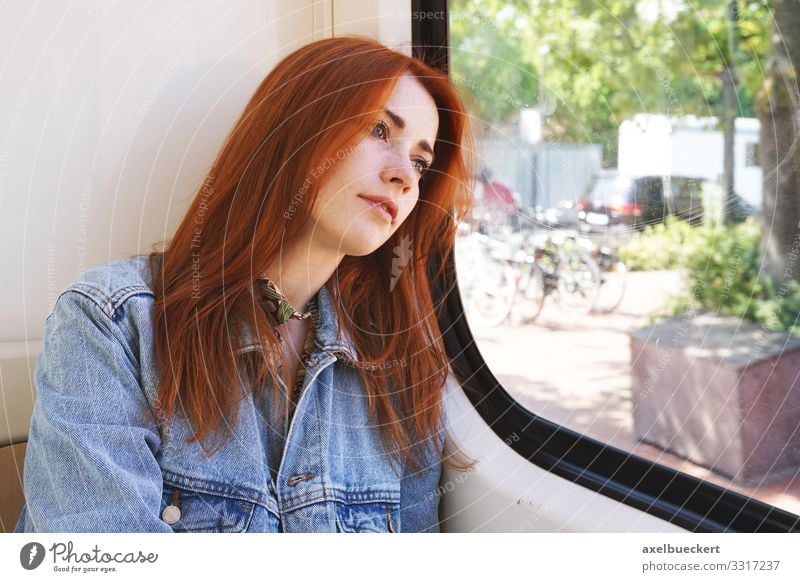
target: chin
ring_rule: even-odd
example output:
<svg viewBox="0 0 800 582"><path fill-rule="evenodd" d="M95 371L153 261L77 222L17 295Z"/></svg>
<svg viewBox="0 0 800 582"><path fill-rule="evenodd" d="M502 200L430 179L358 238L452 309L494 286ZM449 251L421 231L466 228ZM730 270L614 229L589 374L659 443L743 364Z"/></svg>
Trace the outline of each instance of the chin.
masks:
<svg viewBox="0 0 800 582"><path fill-rule="evenodd" d="M369 255L373 253L379 248L380 248L381 244L374 245L355 245L350 247L344 254L350 256L355 256L360 257Z"/></svg>
<svg viewBox="0 0 800 582"><path fill-rule="evenodd" d="M352 256L366 256L371 254L377 250L388 240L389 236L375 236L373 237L361 236L354 240L343 240L341 248L343 249L345 255Z"/></svg>

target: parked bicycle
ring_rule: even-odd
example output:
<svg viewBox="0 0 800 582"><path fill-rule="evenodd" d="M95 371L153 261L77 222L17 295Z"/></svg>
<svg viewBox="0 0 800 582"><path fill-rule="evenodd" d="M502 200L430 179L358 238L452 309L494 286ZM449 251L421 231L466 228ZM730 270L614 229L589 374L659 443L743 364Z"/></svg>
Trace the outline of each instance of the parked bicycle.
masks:
<svg viewBox="0 0 800 582"><path fill-rule="evenodd" d="M616 310L623 300L626 288L628 270L622 259L612 252L610 248L601 245L592 253L600 269L601 279L600 290L594 310L595 312L607 314Z"/></svg>
<svg viewBox="0 0 800 582"><path fill-rule="evenodd" d="M522 323L530 323L538 317L548 297L553 295L560 309L573 315L581 315L589 313L595 306L601 283L601 275L597 264L593 258L570 237L560 238L554 235L542 237L528 236L522 248L515 254L514 261L517 273L517 293L518 301L514 308L515 315Z"/></svg>
<svg viewBox="0 0 800 582"><path fill-rule="evenodd" d="M585 314L592 310L595 304L601 281L599 269L593 258L570 238L559 239L554 236L541 237L530 233L518 233L497 239L463 228L456 246L456 263L463 302L471 323L480 327L490 327L500 324L512 314L524 322L531 322L540 314L547 296L554 295L560 308L570 314Z"/></svg>
<svg viewBox="0 0 800 582"><path fill-rule="evenodd" d="M469 227L460 225L455 248L455 257L459 288L465 309L471 324L480 327L491 327L500 324L507 318L512 306L516 289L515 273L511 264L506 258L507 246L504 242L481 233L471 231Z"/></svg>

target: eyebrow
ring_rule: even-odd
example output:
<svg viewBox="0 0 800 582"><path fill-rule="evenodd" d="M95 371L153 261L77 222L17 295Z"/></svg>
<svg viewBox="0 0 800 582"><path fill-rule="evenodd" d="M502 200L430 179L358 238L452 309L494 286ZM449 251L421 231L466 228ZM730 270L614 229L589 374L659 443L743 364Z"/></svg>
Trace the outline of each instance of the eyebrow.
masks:
<svg viewBox="0 0 800 582"><path fill-rule="evenodd" d="M404 129L406 124L404 119L398 115L387 108L384 111L394 124L401 129ZM427 140L420 140L417 145L424 151L430 154L431 156L432 163L435 158L432 146L430 144Z"/></svg>

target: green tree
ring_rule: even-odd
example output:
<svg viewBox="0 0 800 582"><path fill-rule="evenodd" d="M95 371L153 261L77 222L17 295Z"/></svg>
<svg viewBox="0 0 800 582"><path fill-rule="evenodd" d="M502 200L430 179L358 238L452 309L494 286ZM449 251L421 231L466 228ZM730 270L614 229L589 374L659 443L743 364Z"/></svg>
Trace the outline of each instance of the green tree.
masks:
<svg viewBox="0 0 800 582"><path fill-rule="evenodd" d="M552 110L548 112L544 136L551 141L591 142L603 144L606 165L615 165L619 123L638 113L647 112L674 115L723 116L722 74L727 62L737 62L737 103L738 116L752 116L754 97L760 82L761 60L767 49L767 34L764 28L770 10L763 2L744 2L740 7L736 30L738 54L728 55L728 1L718 0L700 9L676 1L674 13L663 17L647 15L643 9L657 0L543 0L535 1L455 0L451 5L451 68L467 95L476 103L476 112L486 131L514 131L519 107L536 107L542 81ZM545 59L541 59L540 46L550 47Z"/></svg>

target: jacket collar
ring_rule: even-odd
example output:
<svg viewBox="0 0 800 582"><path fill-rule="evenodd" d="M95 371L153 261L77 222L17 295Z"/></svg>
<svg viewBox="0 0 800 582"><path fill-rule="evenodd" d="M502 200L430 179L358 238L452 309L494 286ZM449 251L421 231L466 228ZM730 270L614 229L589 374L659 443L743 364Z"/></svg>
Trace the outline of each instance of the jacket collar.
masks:
<svg viewBox="0 0 800 582"><path fill-rule="evenodd" d="M339 354L352 361L357 361L355 345L346 328L341 328L341 337L339 337L340 330L338 320L332 298L326 284L321 287L316 296L317 300L318 317L315 333L315 344L322 351ZM241 353L263 348L258 338L254 337L249 326L245 324L237 353Z"/></svg>
<svg viewBox="0 0 800 582"><path fill-rule="evenodd" d="M353 340L346 328L340 328L332 298L326 284L321 287L317 295L318 317L316 335L317 344L324 351L344 353L350 360L357 360L357 354Z"/></svg>

